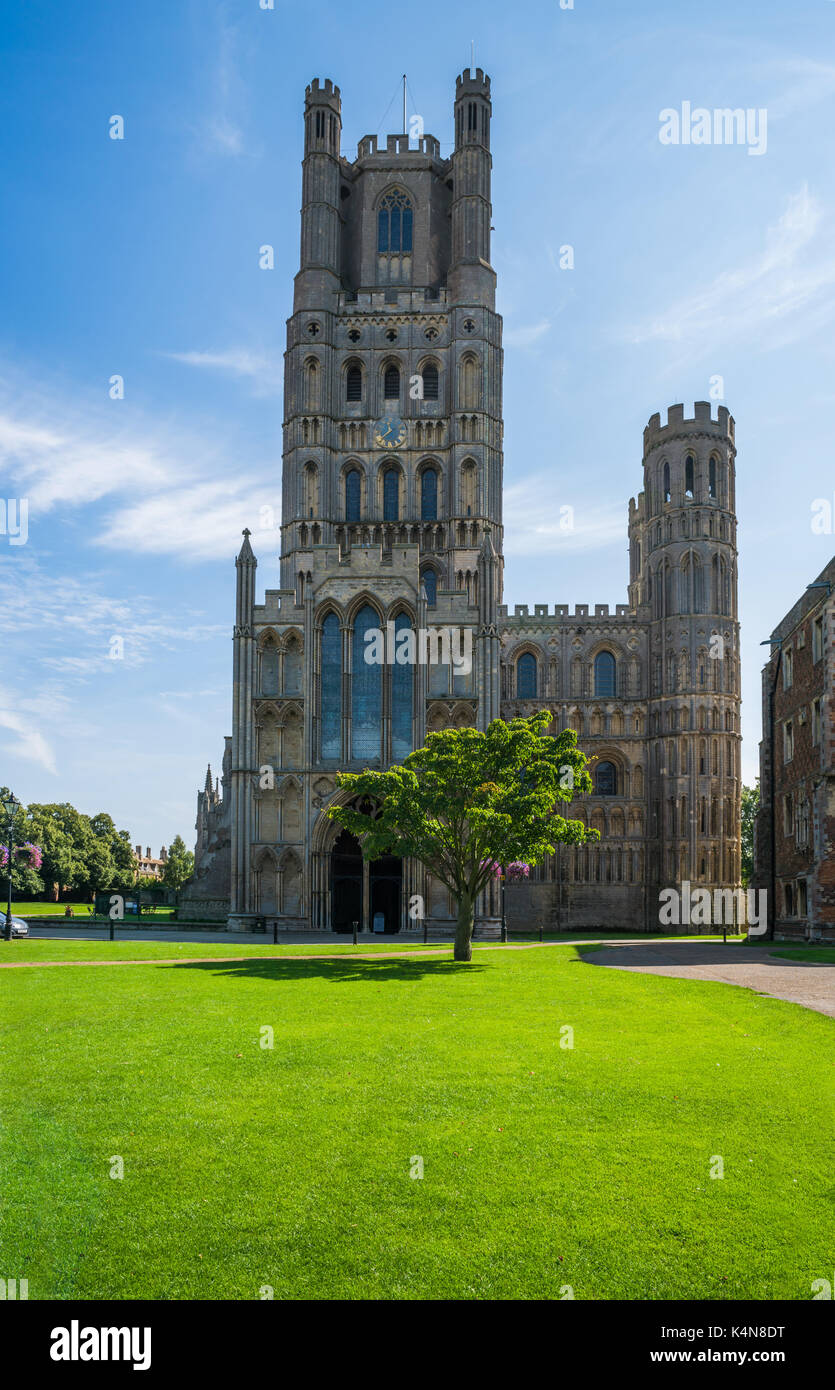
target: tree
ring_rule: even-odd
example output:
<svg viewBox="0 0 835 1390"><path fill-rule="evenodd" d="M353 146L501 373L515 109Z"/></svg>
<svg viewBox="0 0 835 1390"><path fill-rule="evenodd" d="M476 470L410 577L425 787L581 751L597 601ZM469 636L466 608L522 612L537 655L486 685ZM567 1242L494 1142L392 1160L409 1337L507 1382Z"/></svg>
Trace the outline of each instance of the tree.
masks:
<svg viewBox="0 0 835 1390"><path fill-rule="evenodd" d="M499 864L520 861L535 865L559 843L579 844L600 837L582 822L565 820L558 812L558 805L593 789L586 756L576 747L576 732L567 729L555 737L545 734L553 715L546 710L527 718L493 721L485 733L470 728L429 734L424 748L414 751L400 764L381 772L338 773L337 780L361 805L329 807L328 815L360 839L364 858L371 861L385 854L416 858L450 890L457 907L454 959L470 961L475 902Z"/></svg>
<svg viewBox="0 0 835 1390"><path fill-rule="evenodd" d="M194 873L194 856L192 852L187 850L184 842L181 836L176 835L169 848L168 857L163 872L162 881L164 885L179 891Z"/></svg>
<svg viewBox="0 0 835 1390"><path fill-rule="evenodd" d="M39 843L29 833L25 818L25 806L19 805L13 817L13 843L11 878L13 898L22 901L33 899L43 892L44 885L39 870L39 865L27 855L19 853L21 846ZM8 895L8 821L4 812L0 810L0 921L3 914ZM9 789L3 786L0 790L0 799L8 799Z"/></svg>
<svg viewBox="0 0 835 1390"><path fill-rule="evenodd" d="M741 876L743 887L747 888L754 871L754 829L756 816L760 805L759 778L753 787L742 786L741 797Z"/></svg>

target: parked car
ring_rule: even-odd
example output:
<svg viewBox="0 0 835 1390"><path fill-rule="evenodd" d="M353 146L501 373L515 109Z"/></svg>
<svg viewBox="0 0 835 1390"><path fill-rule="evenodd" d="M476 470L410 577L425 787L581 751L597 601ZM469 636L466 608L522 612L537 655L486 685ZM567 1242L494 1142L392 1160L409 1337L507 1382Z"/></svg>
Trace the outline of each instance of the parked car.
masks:
<svg viewBox="0 0 835 1390"><path fill-rule="evenodd" d="M29 928L27 922L23 919L13 915L11 919L11 938L26 937L29 935ZM0 931L5 931L6 918L5 914L0 914Z"/></svg>

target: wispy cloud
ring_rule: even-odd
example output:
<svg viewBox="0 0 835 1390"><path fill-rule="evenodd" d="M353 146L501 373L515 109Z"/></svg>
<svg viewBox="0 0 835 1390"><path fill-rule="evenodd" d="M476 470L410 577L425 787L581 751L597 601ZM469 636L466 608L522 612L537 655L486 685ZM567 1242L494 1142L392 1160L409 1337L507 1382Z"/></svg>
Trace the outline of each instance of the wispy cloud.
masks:
<svg viewBox="0 0 835 1390"><path fill-rule="evenodd" d="M508 347L521 348L529 347L541 340L550 328L550 321L542 320L534 324L524 325L506 330L503 335L504 344Z"/></svg>
<svg viewBox="0 0 835 1390"><path fill-rule="evenodd" d="M54 750L38 726L37 715L32 708L15 710L4 705L8 696L4 693L0 707L0 746L5 754L39 766L52 775L57 775Z"/></svg>
<svg viewBox="0 0 835 1390"><path fill-rule="evenodd" d="M130 546L132 553L168 554L191 562L235 554L245 525L253 532L254 543L269 551L277 549L280 519L280 486L272 469L259 472L230 466L231 445L167 421L162 425L115 401L107 408L66 400L56 391L33 391L25 381L0 380L0 467L6 475L10 494L28 498L30 539L36 538L39 518L55 510L65 512L101 504L87 529L89 544L111 549Z"/></svg>
<svg viewBox="0 0 835 1390"><path fill-rule="evenodd" d="M727 342L740 340L768 347L785 345L829 322L835 315L835 241L831 216L825 216L821 205L805 185L789 198L781 218L767 231L762 251L745 264L721 273L701 291L680 299L630 330L628 340L636 344L657 340L714 348Z"/></svg>
<svg viewBox="0 0 835 1390"><path fill-rule="evenodd" d="M216 352L195 350L182 352L168 352L161 354L172 360L197 368L219 372L250 381L256 396L272 396L282 393L283 371L281 361L264 353L258 353L246 348L232 348L225 351Z"/></svg>
<svg viewBox="0 0 835 1390"><path fill-rule="evenodd" d="M623 543L625 522L625 506L602 507L578 495L555 492L553 478L543 475L531 475L504 488L504 549L506 555L537 555L588 552Z"/></svg>

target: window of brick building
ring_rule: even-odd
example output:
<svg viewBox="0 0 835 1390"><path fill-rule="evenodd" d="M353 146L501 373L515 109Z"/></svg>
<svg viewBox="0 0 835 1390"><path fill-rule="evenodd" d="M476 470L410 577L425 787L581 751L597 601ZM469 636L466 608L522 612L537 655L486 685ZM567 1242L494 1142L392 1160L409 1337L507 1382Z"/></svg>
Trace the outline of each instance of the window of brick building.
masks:
<svg viewBox="0 0 835 1390"><path fill-rule="evenodd" d="M815 745L821 742L821 699L818 699L813 702L812 709L812 740Z"/></svg>
<svg viewBox="0 0 835 1390"><path fill-rule="evenodd" d="M789 720L784 723L784 762L788 762L792 760L794 755L794 732L793 721Z"/></svg>
<svg viewBox="0 0 835 1390"><path fill-rule="evenodd" d="M785 649L783 657L783 688L787 689L791 688L793 681L793 652Z"/></svg>
<svg viewBox="0 0 835 1390"><path fill-rule="evenodd" d="M823 651L823 618L820 617L814 620L812 628L813 662L817 662L822 659Z"/></svg>

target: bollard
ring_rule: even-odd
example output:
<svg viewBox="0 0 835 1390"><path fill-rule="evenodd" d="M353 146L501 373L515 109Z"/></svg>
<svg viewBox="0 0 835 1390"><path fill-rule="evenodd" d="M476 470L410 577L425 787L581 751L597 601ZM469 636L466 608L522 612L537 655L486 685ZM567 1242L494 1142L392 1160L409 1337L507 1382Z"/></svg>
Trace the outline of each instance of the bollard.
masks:
<svg viewBox="0 0 835 1390"><path fill-rule="evenodd" d="M358 925L358 921L354 920L352 923L353 933L353 944L356 946L358 943L357 931Z"/></svg>

